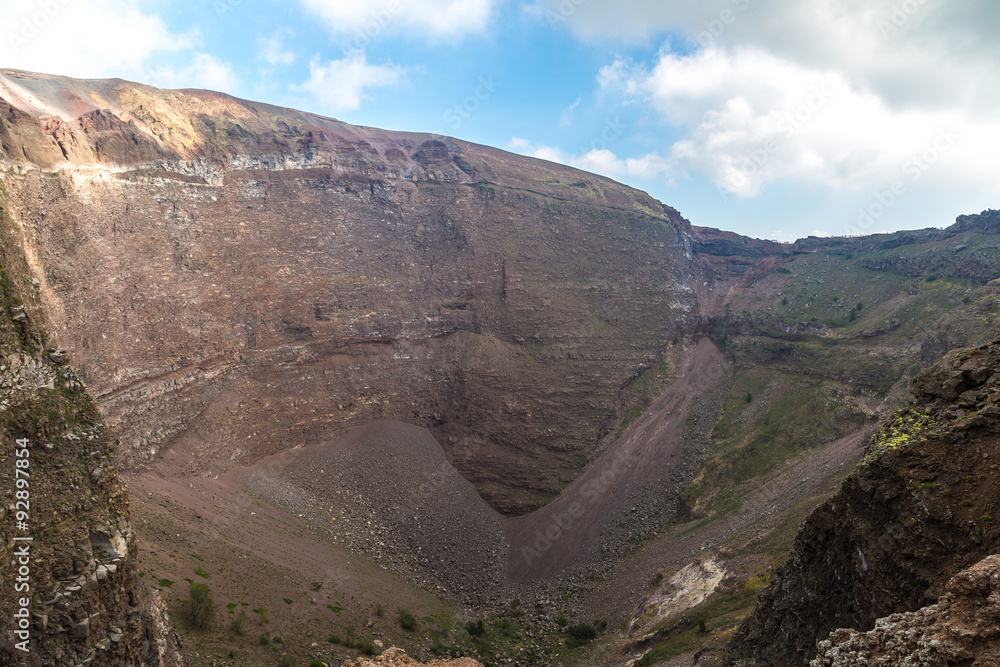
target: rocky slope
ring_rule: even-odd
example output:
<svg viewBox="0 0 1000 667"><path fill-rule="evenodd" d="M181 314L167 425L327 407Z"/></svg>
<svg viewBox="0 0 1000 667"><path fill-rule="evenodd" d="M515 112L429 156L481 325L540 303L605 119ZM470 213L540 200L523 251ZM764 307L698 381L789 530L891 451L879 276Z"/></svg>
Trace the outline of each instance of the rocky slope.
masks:
<svg viewBox="0 0 1000 667"><path fill-rule="evenodd" d="M1 141L13 172L6 180L33 253L44 268L41 291L53 315L54 328L77 358L111 426L122 428L123 456L133 467L153 464L169 449L166 473L214 474L298 444L316 442L380 418L397 418L431 428L463 473L497 509L514 514L536 506L570 481L613 417L619 388L674 337L696 305L687 221L651 198L607 179L447 138L380 131L201 91L168 92L120 81L80 81L8 71L0 74L0 97L9 100Z"/></svg>
<svg viewBox="0 0 1000 667"><path fill-rule="evenodd" d="M837 630L819 644L820 657L810 662L810 667L860 667L908 664L984 667L1000 664L1000 556L993 555L956 575L947 584L945 593L937 603L913 612L894 614L878 620L874 629L864 633L848 629Z"/></svg>
<svg viewBox="0 0 1000 667"><path fill-rule="evenodd" d="M789 246L695 226L644 193L578 170L444 137L383 131L204 91L164 91L120 80L86 81L5 70L0 72L0 173L7 210L36 303L30 309L76 363L107 423L120 438L117 454L164 517L146 533L159 550L152 564L190 574L176 544L194 545L205 536L186 525L208 512L198 495L255 492L365 558L404 572L451 600L464 597L506 604L513 595L535 596L549 626L561 612L630 619L652 574L666 575L764 522L768 530L741 543L734 561L742 578L783 550L793 523L825 497L859 455L853 443L905 392L911 375L952 347L979 341L996 329L1000 248L995 212L962 217L951 228L850 239L808 239ZM643 556L621 571L644 574L622 585L612 565L640 548ZM604 586L613 602L574 603ZM228 566L221 545L217 563L205 563L220 579ZM165 588L167 601L179 610L182 598ZM688 527L669 531L678 511ZM352 623L366 623L368 599ZM214 517L235 521L220 504ZM244 467L258 475L232 481Z"/></svg>
<svg viewBox="0 0 1000 667"><path fill-rule="evenodd" d="M753 614L743 624L730 646L730 663L738 665L805 665L815 657L817 642L836 628L852 628L863 632L875 627L876 621L891 614L914 611L941 597L951 576L1000 550L1000 532L995 517L1000 516L1000 474L998 470L1000 415L1000 340L977 348L956 351L920 375L913 384L914 402L883 425L869 445L862 466L846 480L840 492L814 512L798 534L793 551L770 587L763 591Z"/></svg>
<svg viewBox="0 0 1000 667"><path fill-rule="evenodd" d="M7 200L0 196L0 279L4 296L0 316L0 488L4 489L0 517L0 612L5 630L0 638L0 664L9 665L133 665L168 666L178 664L178 649L163 603L137 579L136 541L130 521L127 491L120 478L116 440L104 423L65 352L56 348L49 336L33 273L18 238L19 231L6 212Z"/></svg>
<svg viewBox="0 0 1000 667"><path fill-rule="evenodd" d="M345 662L341 667L381 667L385 666L416 667L423 665L430 667L483 667L481 662L468 658L460 658L449 660L433 660L427 663L422 663L408 656L403 650L393 647L376 657L372 658L363 657Z"/></svg>

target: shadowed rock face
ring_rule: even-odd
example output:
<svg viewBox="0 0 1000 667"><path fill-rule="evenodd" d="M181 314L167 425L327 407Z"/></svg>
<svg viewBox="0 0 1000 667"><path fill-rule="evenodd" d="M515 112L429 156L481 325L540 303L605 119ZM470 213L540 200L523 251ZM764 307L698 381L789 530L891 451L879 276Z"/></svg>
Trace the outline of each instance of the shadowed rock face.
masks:
<svg viewBox="0 0 1000 667"><path fill-rule="evenodd" d="M840 492L813 513L800 532L791 555L770 586L761 595L754 613L743 622L728 650L731 665L805 665L816 656L817 642L839 627L869 631L880 618L896 613L914 611L941 597L951 576L1000 550L1000 531L993 517L1000 516L1000 474L995 461L1000 452L1000 409L995 404L1000 398L1000 340L978 348L953 352L915 379L913 404L886 423L873 439L860 468L846 480Z"/></svg>
<svg viewBox="0 0 1000 667"><path fill-rule="evenodd" d="M385 132L205 92L163 91L119 81L79 81L7 71L0 74L0 96L8 101L0 135L9 161L21 174L5 179L15 217L30 234L55 332L74 355L110 424L119 430L129 466L157 465L170 472L213 474L292 446L319 442L376 419L399 419L431 428L461 471L495 507L512 514L531 509L569 483L614 418L619 388L696 314L688 225L677 213L635 190L571 169L441 137Z"/></svg>

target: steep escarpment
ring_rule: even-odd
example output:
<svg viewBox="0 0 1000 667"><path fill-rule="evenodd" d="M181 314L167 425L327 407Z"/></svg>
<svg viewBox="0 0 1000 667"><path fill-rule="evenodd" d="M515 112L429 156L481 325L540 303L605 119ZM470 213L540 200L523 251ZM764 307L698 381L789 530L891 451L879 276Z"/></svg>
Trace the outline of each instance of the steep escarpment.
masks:
<svg viewBox="0 0 1000 667"><path fill-rule="evenodd" d="M869 631L882 616L916 610L941 597L951 576L1000 550L1000 533L995 518L1000 512L1000 473L995 459L1000 455L1000 406L1000 340L980 347L953 352L915 379L912 404L884 424L869 445L862 466L846 480L840 492L814 512L802 528L788 561L777 573L774 583L761 594L755 612L744 622L730 646L730 663L747 665L805 665L816 656L817 642L838 627Z"/></svg>
<svg viewBox="0 0 1000 667"><path fill-rule="evenodd" d="M8 72L1 83L11 104L24 109L7 121L8 152L20 173L8 178L17 214L45 271L41 291L52 309L55 329L66 338L112 427L122 427L123 455L131 466L159 465L173 472L214 474L296 445L318 442L377 419L402 419L431 429L466 476L496 508L514 514L537 506L567 484L614 421L619 389L639 368L648 367L698 306L690 285L688 224L675 212L639 192L576 170L440 137L384 132L205 92L166 92L123 82L84 82ZM28 161L69 141L42 121L53 115L87 157Z"/></svg>
<svg viewBox="0 0 1000 667"><path fill-rule="evenodd" d="M715 555L743 586L786 549L800 520L844 478L881 414L894 408L918 370L947 349L987 339L997 330L1000 248L993 213L962 218L951 228L853 239L809 239L794 245L692 226L675 211L646 195L590 173L440 136L380 131L205 91L163 91L125 81L83 81L11 71L0 72L2 179L19 246L37 283L37 311L80 370L106 422L121 437L118 451L151 515L143 537L156 544L144 577L178 610L183 600L170 585L202 570L231 604L287 612L268 629L298 643L299 657L331 657L312 650L314 606L326 633L366 626L373 639L399 625L371 610L407 598L429 615L433 606L411 583L443 604L467 604L477 615L522 599L542 628L555 633L561 612L581 618L630 619L648 582ZM405 576L374 590L375 566L358 580L316 562L377 563ZM731 633L755 587L731 587L726 615L705 627ZM399 635L411 650L440 649L445 635ZM895 509L892 503L857 503L873 526ZM286 560L283 539L308 545L301 559ZM648 645L698 628L657 628ZM235 652L254 644L226 634L224 645ZM624 554L637 554L626 570L615 570Z"/></svg>
<svg viewBox="0 0 1000 667"><path fill-rule="evenodd" d="M7 665L54 665L77 664L124 665L175 665L176 648L163 605L137 578L136 539L130 521L127 490L120 477L116 439L102 419L66 353L47 333L46 315L20 234L8 215L6 194L0 197L0 278L3 299L0 320L0 487L4 498L0 511L0 614L5 629L0 640L0 663Z"/></svg>

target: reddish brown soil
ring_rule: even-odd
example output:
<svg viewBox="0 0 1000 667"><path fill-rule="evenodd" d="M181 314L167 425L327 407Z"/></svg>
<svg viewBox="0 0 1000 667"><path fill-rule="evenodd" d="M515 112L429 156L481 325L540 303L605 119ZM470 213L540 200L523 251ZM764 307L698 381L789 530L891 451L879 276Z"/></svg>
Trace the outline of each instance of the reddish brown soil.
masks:
<svg viewBox="0 0 1000 667"><path fill-rule="evenodd" d="M343 636L347 627L355 627L359 636L383 640L386 645L406 642L395 621L395 606L405 607L420 616L448 613L430 592L422 591L394 574L366 561L267 501L248 494L238 476L167 480L150 473L131 479L133 517L141 546L139 568L145 581L160 588L185 642L185 652L194 665L212 664L233 649L251 664L273 664L282 653L258 646L257 637L264 631L285 638L284 650L303 660L320 659L333 665L358 653L325 641L332 632ZM184 613L188 586L185 579L209 583L218 609L214 627L225 630L242 608L250 621L242 636L226 632L206 635L187 629ZM394 604L383 618L375 613L376 603ZM265 626L251 609L266 609L269 621ZM206 579L194 572L199 567L210 576ZM233 615L224 606L236 602ZM169 587L160 583L161 578L175 582Z"/></svg>

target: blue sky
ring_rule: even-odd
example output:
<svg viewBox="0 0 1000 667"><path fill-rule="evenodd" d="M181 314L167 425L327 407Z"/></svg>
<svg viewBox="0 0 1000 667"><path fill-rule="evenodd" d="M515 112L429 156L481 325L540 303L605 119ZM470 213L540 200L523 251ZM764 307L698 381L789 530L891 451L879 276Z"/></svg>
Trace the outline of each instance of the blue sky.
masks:
<svg viewBox="0 0 1000 667"><path fill-rule="evenodd" d="M202 87L388 129L436 132L577 166L640 188L679 210L694 223L782 241L809 235L855 234L950 224L956 215L1000 206L1000 49L995 41L1000 15L990 0L815 0L679 0L527 0L177 0L170 2L111 0L8 0L0 24L0 66L82 77L120 77L168 88Z"/></svg>

